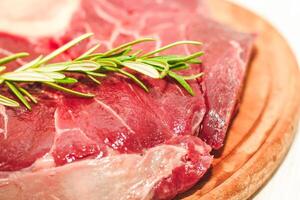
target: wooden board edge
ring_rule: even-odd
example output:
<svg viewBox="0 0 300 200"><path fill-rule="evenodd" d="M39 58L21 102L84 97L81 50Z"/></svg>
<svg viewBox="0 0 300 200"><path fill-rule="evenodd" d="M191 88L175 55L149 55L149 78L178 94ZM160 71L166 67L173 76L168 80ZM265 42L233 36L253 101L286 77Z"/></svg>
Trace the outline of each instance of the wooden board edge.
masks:
<svg viewBox="0 0 300 200"><path fill-rule="evenodd" d="M300 76L298 64L296 59L293 55L292 51L281 34L268 22L266 20L262 19L266 26L273 30L286 46L287 53L290 55L293 60L294 65L290 66L293 74L294 74L294 81L290 91L292 98L289 105L285 107L289 112L284 114L279 120L276 125L270 133L270 139L264 143L253 156L253 157L248 160L243 167L234 174L223 183L208 193L201 197L201 199L246 199L254 195L273 175L284 159L292 143L296 132L300 114ZM254 17L258 17L256 14L233 3L223 2L235 7L241 9ZM199 199L196 194L197 199Z"/></svg>

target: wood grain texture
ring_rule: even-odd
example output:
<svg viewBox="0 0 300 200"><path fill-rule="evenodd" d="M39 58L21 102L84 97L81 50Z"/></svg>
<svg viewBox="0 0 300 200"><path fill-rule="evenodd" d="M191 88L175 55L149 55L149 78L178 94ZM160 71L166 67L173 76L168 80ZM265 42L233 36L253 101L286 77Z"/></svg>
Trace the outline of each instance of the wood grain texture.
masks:
<svg viewBox="0 0 300 200"><path fill-rule="evenodd" d="M296 60L292 52L284 38L267 22L253 13L245 9L231 3L221 0L209 0L208 2L214 16L221 21L241 31L256 33L257 36L253 58L250 64L240 109L229 131L225 146L220 152L216 152L216 158L210 173L197 185L188 192L177 198L183 199L246 199L250 197L265 184L282 161L288 150L293 140L296 127L299 118L300 104L300 74Z"/></svg>

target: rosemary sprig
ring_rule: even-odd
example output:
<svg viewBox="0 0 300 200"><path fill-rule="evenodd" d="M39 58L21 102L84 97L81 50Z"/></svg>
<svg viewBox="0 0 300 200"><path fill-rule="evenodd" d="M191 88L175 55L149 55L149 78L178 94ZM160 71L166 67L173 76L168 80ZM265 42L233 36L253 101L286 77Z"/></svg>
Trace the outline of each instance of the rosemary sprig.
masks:
<svg viewBox="0 0 300 200"><path fill-rule="evenodd" d="M15 95L15 96L19 98L19 99L26 107L26 109L27 107L30 111L31 107L28 101L27 100L22 94L19 90L14 84L15 83L8 82L10 81L5 81L5 83L11 90Z"/></svg>
<svg viewBox="0 0 300 200"><path fill-rule="evenodd" d="M74 46L83 40L84 40L92 36L94 34L90 33L86 33L86 34L80 36L71 41L54 51L46 56L38 62L39 65L43 64L51 60L67 50Z"/></svg>
<svg viewBox="0 0 300 200"><path fill-rule="evenodd" d="M19 103L18 102L6 97L2 95L0 95L0 104L11 107L18 107L19 105Z"/></svg>
<svg viewBox="0 0 300 200"><path fill-rule="evenodd" d="M21 66L13 71L5 72L6 67L3 65L29 55L28 53L18 53L0 59L0 85L4 84L27 109L31 109L31 103L36 103L39 101L24 88L24 84L29 83L38 82L60 91L82 97L90 98L94 96L93 94L80 92L63 86L63 84L73 84L79 81L76 78L69 76L75 73L80 74L85 76L95 83L100 84L99 78L105 77L111 73L115 73L129 78L137 84L147 92L149 91L148 87L131 71L134 71L147 77L155 79L161 79L168 77L177 81L189 94L194 95L194 93L187 81L196 79L203 75L203 73L195 74L184 76L177 74L176 71L189 68L191 64L198 64L202 62L198 58L204 54L200 51L190 55L156 55L177 45L201 45L201 42L191 41L179 41L149 52L143 54L143 50L132 51L133 46L141 43L155 41L151 38L140 39L127 43L123 44L106 52L100 53L95 53L100 45L97 44L73 60L55 63L48 63L53 59L82 41L92 36L92 33L87 33L69 42L46 56L40 56L33 60ZM0 104L12 107L17 107L20 105L17 101L0 94ZM17 83L23 83L22 87Z"/></svg>
<svg viewBox="0 0 300 200"><path fill-rule="evenodd" d="M3 65L15 60L17 60L17 59L29 56L29 54L25 52L20 52L22 53L18 53L7 56L0 59L0 65Z"/></svg>

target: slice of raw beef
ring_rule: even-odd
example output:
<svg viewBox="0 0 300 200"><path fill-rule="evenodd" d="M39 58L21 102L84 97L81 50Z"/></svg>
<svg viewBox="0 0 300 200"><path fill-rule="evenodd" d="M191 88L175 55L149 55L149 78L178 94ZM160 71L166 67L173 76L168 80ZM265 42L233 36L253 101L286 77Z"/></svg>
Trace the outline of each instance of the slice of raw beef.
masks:
<svg viewBox="0 0 300 200"><path fill-rule="evenodd" d="M180 40L194 40L203 42L203 48L183 48L171 49L168 53L179 54L188 53L202 49L206 53L203 57L203 65L200 67L195 67L186 73L197 73L202 70L205 74L203 80L200 80L200 89L196 95L200 98L205 98L206 110L205 116L202 123L202 117L198 117L198 122L194 129L189 129L193 134L198 134L206 142L217 150L223 146L225 137L232 118L237 108L246 72L246 68L250 57L254 37L250 34L246 34L234 31L234 30L207 17L208 11L205 6L206 1L190 1L187 3L179 0L175 1L167 0L154 2L146 0L141 1L137 4L122 0L98 1L89 0L82 7L87 11L82 18L78 17L73 20L72 25L69 29L69 33L91 31L96 33L95 38L104 43L103 48L110 48L115 44L120 44L137 38L146 37L152 37L158 40L157 46L165 45L172 42ZM166 96L173 93L161 93L163 98L156 94L162 87L161 83L155 82L152 88L159 86L155 90L155 95L147 95L143 92L139 92L143 100L151 102L155 101L164 107L168 107L172 97L168 101ZM180 120L176 114L170 114L170 111L178 106L172 105L170 109L167 109L169 114L163 115L169 118L174 117L178 119L167 119L167 122ZM65 38L72 39L74 35L66 33ZM83 28L78 21L83 21L87 22ZM69 55L77 56L77 51ZM178 129L178 127L170 127L174 129ZM196 129L201 131L196 133ZM184 131L179 133L184 135ZM96 24L100 21L101 25ZM181 106L184 102L179 103ZM109 34L109 38L105 37ZM148 48L152 48L149 44ZM201 122L201 130L199 124Z"/></svg>
<svg viewBox="0 0 300 200"><path fill-rule="evenodd" d="M238 101L252 44L252 36L236 32L225 26L203 16L207 10L202 1L166 0L156 1L144 0L139 2L118 0L102 1L93 0L75 1L47 1L49 10L57 10L57 15L52 13L53 19L65 9L66 19L70 19L63 29L60 22L57 35L53 29L50 34L39 33L30 34L30 30L38 24L30 22L33 17L27 16L26 31L3 27L0 39L0 53L4 55L21 51L31 52L32 57L50 52L78 35L88 32L95 32L95 37L61 55L57 60L65 60L77 56L96 42L101 43L100 51L140 37L154 37L158 42L140 47L146 50L179 40L198 40L204 42L204 47L179 47L166 52L174 54L185 54L204 49L206 54L203 60L203 66L195 65L189 70L181 72L187 74L205 72L204 79L189 81L196 95L192 96L170 79L156 80L140 77L149 86L150 92L146 93L140 88L125 77L114 75L102 80L100 87L84 79L74 86L77 90L95 93L96 97L92 99L78 98L57 92L45 87L33 85L30 91L38 98L39 102L30 112L23 108L13 109L0 106L0 200L21 199L19 200L46 199L74 200L79 199L169 199L182 192L186 191L200 179L210 166L213 157L209 154L211 148L199 139L198 135L214 148L221 147L228 127ZM26 59L18 60L19 64L26 63ZM38 12L45 10L37 5ZM11 70L15 68L15 64L10 66ZM0 92L7 93L2 88ZM9 30L12 34L4 33ZM30 0L37 4L37 0Z"/></svg>

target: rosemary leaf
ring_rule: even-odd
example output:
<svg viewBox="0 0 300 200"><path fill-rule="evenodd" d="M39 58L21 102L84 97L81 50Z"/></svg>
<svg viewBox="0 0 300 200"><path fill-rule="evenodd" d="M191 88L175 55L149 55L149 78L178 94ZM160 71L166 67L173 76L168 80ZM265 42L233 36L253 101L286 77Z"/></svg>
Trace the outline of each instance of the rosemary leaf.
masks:
<svg viewBox="0 0 300 200"><path fill-rule="evenodd" d="M40 61L42 58L42 56L40 56L35 59L27 63L20 67L15 70L16 72L23 71L24 71L30 68L37 66Z"/></svg>
<svg viewBox="0 0 300 200"><path fill-rule="evenodd" d="M121 62L129 61L133 61L137 59L136 58L135 56L121 56L114 58Z"/></svg>
<svg viewBox="0 0 300 200"><path fill-rule="evenodd" d="M151 56L155 54L166 50L174 47L180 45L184 45L188 44L195 45L202 45L202 43L201 42L193 41L177 41L179 42L175 42L160 48L156 50L150 52L143 55L142 56L141 58L145 58Z"/></svg>
<svg viewBox="0 0 300 200"><path fill-rule="evenodd" d="M156 69L161 72L160 75L160 79L163 79L167 74L170 68L169 64L161 60L145 60L141 62L151 65Z"/></svg>
<svg viewBox="0 0 300 200"><path fill-rule="evenodd" d="M132 74L124 70L118 68L106 67L104 68L108 71L116 72L126 76L127 77L131 79L147 92L149 92L149 90L146 85L135 76Z"/></svg>
<svg viewBox="0 0 300 200"><path fill-rule="evenodd" d="M84 72L89 71L93 71L97 70L101 67L97 62L91 61L77 61L73 63L70 63L65 70L68 71L82 71Z"/></svg>
<svg viewBox="0 0 300 200"><path fill-rule="evenodd" d="M121 69L117 69L117 73L118 72L126 76L131 79L135 82L142 88L147 92L149 92L149 90L145 84L132 74Z"/></svg>
<svg viewBox="0 0 300 200"><path fill-rule="evenodd" d="M6 66L0 66L0 72L4 71L6 68Z"/></svg>
<svg viewBox="0 0 300 200"><path fill-rule="evenodd" d="M186 91L193 96L195 95L194 92L191 87L186 81L183 77L171 71L169 71L168 74L171 78L175 79L183 88L185 88Z"/></svg>
<svg viewBox="0 0 300 200"><path fill-rule="evenodd" d="M132 47L130 45L128 48L124 49L124 50L121 55L127 55L132 51Z"/></svg>
<svg viewBox="0 0 300 200"><path fill-rule="evenodd" d="M117 64L114 62L107 60L101 60L96 62L101 66L104 66L117 67Z"/></svg>
<svg viewBox="0 0 300 200"><path fill-rule="evenodd" d="M65 77L65 75L61 73L57 72L41 72L42 74L47 76L52 79L56 79L54 80L59 79L64 79Z"/></svg>
<svg viewBox="0 0 300 200"><path fill-rule="evenodd" d="M159 55L157 56L146 58L149 60L162 60L166 61L174 58L181 58L185 56L179 55Z"/></svg>
<svg viewBox="0 0 300 200"><path fill-rule="evenodd" d="M121 51L117 53L107 56L105 56L106 58L113 57L117 57L121 56L126 55L131 51L132 51L132 47L130 46Z"/></svg>
<svg viewBox="0 0 300 200"><path fill-rule="evenodd" d="M132 53L132 56L134 56L138 57L143 51L144 50L137 50L136 52Z"/></svg>
<svg viewBox="0 0 300 200"><path fill-rule="evenodd" d="M142 59L138 60L139 61L149 65L156 66L162 69L165 69L167 64L167 63L162 60L153 60L155 59L151 60L153 59L149 60L145 60Z"/></svg>
<svg viewBox="0 0 300 200"><path fill-rule="evenodd" d="M91 48L77 58L76 57L75 61L79 61L84 59L84 58L88 56L94 52L99 48L100 44L97 44Z"/></svg>
<svg viewBox="0 0 300 200"><path fill-rule="evenodd" d="M65 71L63 70L67 69L68 66L67 65L71 63L69 62L63 62L61 63L57 63L44 65L40 67L33 69L34 71L43 72L54 72Z"/></svg>
<svg viewBox="0 0 300 200"><path fill-rule="evenodd" d="M55 81L56 83L67 84L73 84L78 82L77 79L69 77L66 77L62 79L56 79Z"/></svg>
<svg viewBox="0 0 300 200"><path fill-rule="evenodd" d="M162 79L166 76L167 76L169 69L170 69L168 64L166 65L164 66L166 66L162 72L160 74L160 78Z"/></svg>
<svg viewBox="0 0 300 200"><path fill-rule="evenodd" d="M186 76L180 76L185 80L194 80L199 78L203 76L205 74L203 73L199 73L197 74Z"/></svg>
<svg viewBox="0 0 300 200"><path fill-rule="evenodd" d="M98 63L100 63L104 61L108 61L114 63L115 63L116 66L121 65L122 65L122 62L115 58L101 58L97 60L94 60Z"/></svg>
<svg viewBox="0 0 300 200"><path fill-rule="evenodd" d="M21 87L16 85L16 86L21 93L22 93L29 98L32 102L36 104L37 103L37 99L36 101L35 97L32 96L28 91Z"/></svg>
<svg viewBox="0 0 300 200"><path fill-rule="evenodd" d="M127 61L128 62L123 62L123 66L127 67L128 68L136 71L152 78L156 78L154 79L160 78L160 75L156 69L152 66L141 62L137 62Z"/></svg>
<svg viewBox="0 0 300 200"><path fill-rule="evenodd" d="M55 89L62 91L66 93L70 93L69 94L81 97L84 97L89 98L94 97L94 95L89 93L83 93L67 88L64 87L54 83L50 82L45 82L43 83Z"/></svg>
<svg viewBox="0 0 300 200"><path fill-rule="evenodd" d="M202 62L203 61L196 58L192 59L191 59L187 61L186 62L190 64L201 64Z"/></svg>
<svg viewBox="0 0 300 200"><path fill-rule="evenodd" d="M75 58L75 61L88 60L98 60L96 59L101 58L105 55L102 53L95 53L93 54L87 55L82 57L81 59L77 60Z"/></svg>
<svg viewBox="0 0 300 200"><path fill-rule="evenodd" d="M161 69L163 68L157 66L152 66L159 72L161 72L165 69Z"/></svg>
<svg viewBox="0 0 300 200"><path fill-rule="evenodd" d="M158 70L161 71L160 76L161 79L163 79L167 74L170 68L169 64L166 62L162 60L157 60L151 59L153 60L149 60L147 61L146 59L146 63L150 64L150 65L159 67L163 70Z"/></svg>
<svg viewBox="0 0 300 200"><path fill-rule="evenodd" d="M178 70L176 71L180 70L189 69L190 67L188 64L184 63L178 63L174 65L172 65L171 64L170 69L174 70Z"/></svg>
<svg viewBox="0 0 300 200"><path fill-rule="evenodd" d="M90 75L98 77L106 77L107 75L102 73L92 72L85 72L89 75Z"/></svg>
<svg viewBox="0 0 300 200"><path fill-rule="evenodd" d="M185 57L180 58L176 58L170 59L167 61L169 64L175 64L179 62L185 62L199 57L203 55L205 53L203 52L197 52L193 54Z"/></svg>
<svg viewBox="0 0 300 200"><path fill-rule="evenodd" d="M17 88L14 84L8 81L5 81L5 83L14 94L25 106L28 110L31 110L31 107L29 103L19 90Z"/></svg>
<svg viewBox="0 0 300 200"><path fill-rule="evenodd" d="M118 52L126 48L140 43L152 41L156 41L152 38L142 38L144 39L140 39L127 43L126 43L115 48L106 52L107 53L104 53L105 56L109 56L110 55Z"/></svg>
<svg viewBox="0 0 300 200"><path fill-rule="evenodd" d="M3 65L13 61L17 59L29 56L29 54L25 52L20 52L22 53L18 53L10 55L0 59L0 65Z"/></svg>
<svg viewBox="0 0 300 200"><path fill-rule="evenodd" d="M91 79L91 80L97 84L100 84L100 81L99 81L94 77L90 75L87 75L87 77Z"/></svg>
<svg viewBox="0 0 300 200"><path fill-rule="evenodd" d="M2 95L0 95L0 104L5 105L3 106L15 107L19 107L19 103L18 102L11 99Z"/></svg>
<svg viewBox="0 0 300 200"><path fill-rule="evenodd" d="M38 64L43 64L51 60L56 57L70 48L74 46L80 42L92 36L94 34L90 33L86 33L76 38L62 46L46 56L42 59L40 61Z"/></svg>
<svg viewBox="0 0 300 200"><path fill-rule="evenodd" d="M1 78L6 79L4 80L14 81L31 82L42 82L46 81L50 82L54 82L54 79L50 78L50 77L38 72L30 71L22 71L18 72L9 72L2 75L1 74Z"/></svg>
<svg viewBox="0 0 300 200"><path fill-rule="evenodd" d="M101 55L97 55L90 58L88 58L92 61L97 61L101 59L103 59L103 54Z"/></svg>

